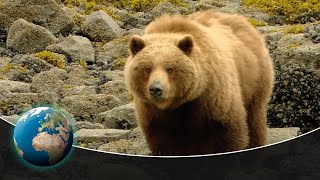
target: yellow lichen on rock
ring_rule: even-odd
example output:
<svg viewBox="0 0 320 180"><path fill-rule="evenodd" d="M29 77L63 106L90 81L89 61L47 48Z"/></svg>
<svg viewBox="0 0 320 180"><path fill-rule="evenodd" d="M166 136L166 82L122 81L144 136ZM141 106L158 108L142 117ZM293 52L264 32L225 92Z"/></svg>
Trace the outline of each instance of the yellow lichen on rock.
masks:
<svg viewBox="0 0 320 180"><path fill-rule="evenodd" d="M294 34L303 33L305 29L304 26L300 25L302 24L299 24L295 25L289 26L284 30L284 34Z"/></svg>
<svg viewBox="0 0 320 180"><path fill-rule="evenodd" d="M268 24L268 23L260 21L256 19L252 18L247 18L247 19L251 24L252 25L255 27L260 27L269 25Z"/></svg>
<svg viewBox="0 0 320 180"><path fill-rule="evenodd" d="M38 57L55 66L61 68L59 69L64 69L65 67L65 59L61 57L58 56L58 54L48 51L44 50L46 51L43 51L38 53L32 54L36 57Z"/></svg>
<svg viewBox="0 0 320 180"><path fill-rule="evenodd" d="M285 15L289 21L294 21L299 16L303 14L313 14L320 13L320 1L318 0L244 0L242 1L244 5L256 7L261 9L265 12L270 14L271 15Z"/></svg>

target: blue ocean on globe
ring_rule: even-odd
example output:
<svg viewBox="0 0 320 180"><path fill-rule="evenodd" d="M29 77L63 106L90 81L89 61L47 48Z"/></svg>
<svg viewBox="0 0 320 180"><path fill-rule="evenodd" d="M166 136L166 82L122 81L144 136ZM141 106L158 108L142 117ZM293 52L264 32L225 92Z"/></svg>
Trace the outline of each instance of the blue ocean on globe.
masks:
<svg viewBox="0 0 320 180"><path fill-rule="evenodd" d="M14 130L14 141L15 147L18 153L23 159L32 164L38 166L50 166L56 164L65 158L69 153L72 147L73 141L73 133L72 128L69 124L67 116L60 111L54 108L50 107L39 107L30 110L23 114L19 119Z"/></svg>

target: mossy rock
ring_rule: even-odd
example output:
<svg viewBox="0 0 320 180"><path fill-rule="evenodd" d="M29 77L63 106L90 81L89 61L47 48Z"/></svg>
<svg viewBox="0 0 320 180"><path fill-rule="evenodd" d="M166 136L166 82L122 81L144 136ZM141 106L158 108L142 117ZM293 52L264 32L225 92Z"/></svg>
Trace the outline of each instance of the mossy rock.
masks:
<svg viewBox="0 0 320 180"><path fill-rule="evenodd" d="M46 51L42 51L38 53L33 54L35 55L33 56L38 57L55 66L61 68L59 69L64 69L66 65L66 61L64 56L59 54L48 51L44 50Z"/></svg>
<svg viewBox="0 0 320 180"><path fill-rule="evenodd" d="M285 17L285 21L289 23L304 22L301 17L320 19L320 1L318 0L243 0L242 3L247 6L251 6L256 7L261 9L265 12L273 16L281 16Z"/></svg>

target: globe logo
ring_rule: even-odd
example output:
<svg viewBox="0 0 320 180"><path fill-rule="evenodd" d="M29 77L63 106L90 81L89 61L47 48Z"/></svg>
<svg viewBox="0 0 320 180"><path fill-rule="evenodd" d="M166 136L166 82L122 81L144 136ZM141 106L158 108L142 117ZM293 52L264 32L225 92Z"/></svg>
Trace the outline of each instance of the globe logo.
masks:
<svg viewBox="0 0 320 180"><path fill-rule="evenodd" d="M14 139L14 144L19 155L26 161L34 165L39 166L50 166L56 164L65 158L69 153L71 149L73 142L73 133L72 128L69 123L66 114L60 110L50 107L39 107L30 110L23 114L19 119L14 130L13 141Z"/></svg>

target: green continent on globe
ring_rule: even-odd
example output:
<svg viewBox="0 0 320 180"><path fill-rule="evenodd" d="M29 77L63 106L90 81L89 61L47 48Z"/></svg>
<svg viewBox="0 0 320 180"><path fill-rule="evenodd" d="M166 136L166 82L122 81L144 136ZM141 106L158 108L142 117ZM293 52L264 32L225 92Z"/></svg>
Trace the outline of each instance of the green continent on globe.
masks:
<svg viewBox="0 0 320 180"><path fill-rule="evenodd" d="M48 152L50 159L49 158L49 163L53 164L58 163L60 159L63 152L67 146L66 142L69 138L69 134L67 133L71 131L71 127L68 124L68 122L66 118L60 113L54 112L50 118L50 114L47 114L45 118L42 120L38 120L41 125L38 129L39 134L34 138L32 142L32 146L38 151L42 151L44 150ZM46 131L53 131L51 130L55 130L60 132L58 134L54 134L52 135L47 133Z"/></svg>

